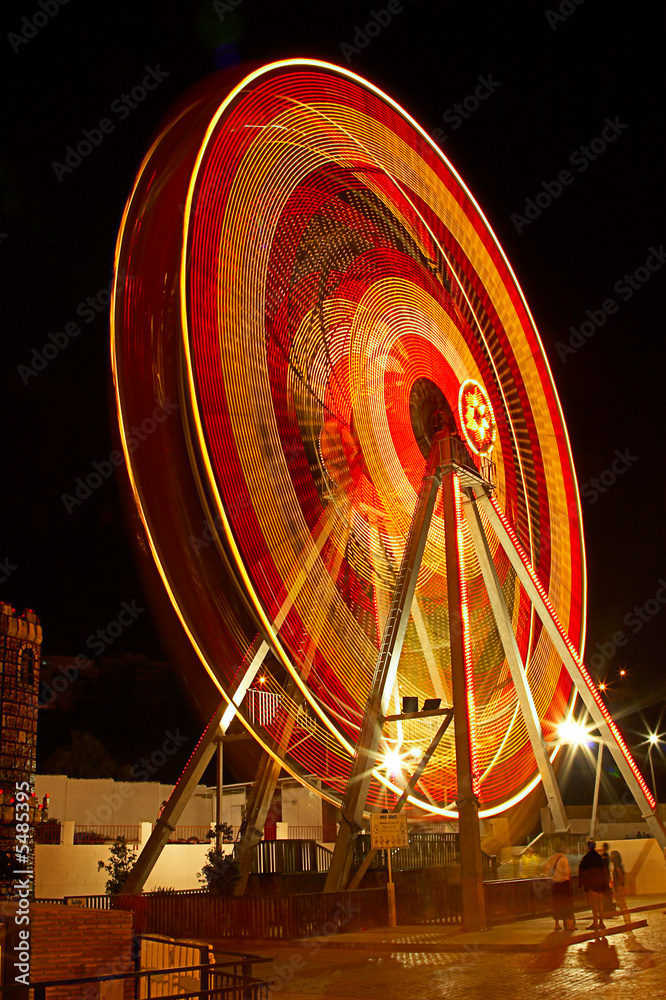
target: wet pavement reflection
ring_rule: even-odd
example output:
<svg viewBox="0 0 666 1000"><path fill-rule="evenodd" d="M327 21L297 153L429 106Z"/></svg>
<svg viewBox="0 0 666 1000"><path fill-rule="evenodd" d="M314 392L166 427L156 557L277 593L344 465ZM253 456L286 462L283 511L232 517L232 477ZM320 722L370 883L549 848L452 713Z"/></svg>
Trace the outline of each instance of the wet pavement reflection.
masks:
<svg viewBox="0 0 666 1000"><path fill-rule="evenodd" d="M666 1000L666 914L660 909L647 913L648 926L629 934L533 953L485 952L472 946L461 952L413 952L387 951L373 954L371 950L326 947L325 941L320 950L309 952L294 941L293 952L283 946L275 963L261 971L274 976L270 997L279 1000L412 1000L459 997L465 1000L577 1000L581 998L600 1000L636 1000L645 996L655 1000ZM303 961L292 961L295 954Z"/></svg>

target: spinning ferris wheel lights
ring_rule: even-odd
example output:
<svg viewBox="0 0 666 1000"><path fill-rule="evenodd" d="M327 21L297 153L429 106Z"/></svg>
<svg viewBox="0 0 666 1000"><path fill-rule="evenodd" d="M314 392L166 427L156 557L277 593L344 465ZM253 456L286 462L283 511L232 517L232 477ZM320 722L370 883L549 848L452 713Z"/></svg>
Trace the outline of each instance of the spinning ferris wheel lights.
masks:
<svg viewBox="0 0 666 1000"><path fill-rule="evenodd" d="M580 504L568 437L548 363L522 291L490 226L463 180L415 121L377 88L345 69L311 60L290 60L204 82L172 113L141 166L119 232L116 266L138 280L115 283L112 313L112 358L119 421L133 496L149 551L169 601L200 663L225 701L211 733L241 724L268 755L256 796L265 796L280 767L344 811L352 838L367 814L404 792L382 761L383 752L399 753L407 777L411 750L423 753L405 799L420 813L455 818L460 800L475 799L482 818L507 810L542 782L558 827L567 825L547 745L579 694L642 809L655 803L583 663L586 580ZM130 450L126 431L167 395L179 401L181 420L159 425L148 449ZM453 714L431 728L386 715L405 698L440 699ZM211 541L193 547L204 523ZM437 460L429 460L437 434L442 434Z"/></svg>

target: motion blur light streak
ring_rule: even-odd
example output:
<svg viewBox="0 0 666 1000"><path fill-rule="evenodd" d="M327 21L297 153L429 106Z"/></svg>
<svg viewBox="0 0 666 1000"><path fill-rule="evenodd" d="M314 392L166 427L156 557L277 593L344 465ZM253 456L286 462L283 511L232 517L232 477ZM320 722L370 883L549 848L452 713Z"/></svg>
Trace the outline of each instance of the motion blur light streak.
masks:
<svg viewBox="0 0 666 1000"><path fill-rule="evenodd" d="M251 72L232 69L201 82L176 108L143 162L118 235L116 267L138 278L113 290L112 351L119 419L135 501L169 598L208 673L260 744L303 781L334 802L345 789L384 625L420 488L433 417L442 409L468 443L477 468L491 450L497 477L496 504L542 585L565 633L581 648L585 629L585 572L580 507L566 429L538 334L515 277L486 220L456 171L418 125L388 97L350 71L311 60L288 60ZM499 813L535 787L539 777L469 531L461 514L458 488L457 507L468 702L475 778L484 816ZM451 690L444 520L438 497L419 576L393 696L431 699ZM570 703L571 682L487 520L481 516L546 740L552 738ZM400 794L391 777L429 746L437 719L386 723L384 741L401 763L378 760L368 805L386 804L386 788ZM446 732L409 801L430 813L455 816L456 780L453 732ZM156 429L153 447L129 454L124 435L146 401L168 396L181 404L182 423ZM263 640L270 648L258 681L270 711L252 712L250 666ZM212 545L195 549L188 542L203 523L222 526Z"/></svg>

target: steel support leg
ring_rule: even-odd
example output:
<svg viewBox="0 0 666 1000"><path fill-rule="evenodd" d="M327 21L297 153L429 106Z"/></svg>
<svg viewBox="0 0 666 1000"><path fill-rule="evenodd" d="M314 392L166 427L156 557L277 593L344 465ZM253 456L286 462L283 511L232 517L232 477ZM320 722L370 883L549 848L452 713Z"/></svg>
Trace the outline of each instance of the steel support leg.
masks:
<svg viewBox="0 0 666 1000"><path fill-rule="evenodd" d="M215 846L218 853L221 849L222 841L222 833L221 829L222 821L223 789L223 741L219 736L216 740L216 815Z"/></svg>
<svg viewBox="0 0 666 1000"><path fill-rule="evenodd" d="M353 855L353 846L362 823L364 810L382 735L383 716L387 714L388 704L393 688L428 532L441 479L440 458L440 438L435 436L428 459L383 635L369 696L342 807L342 819L325 888L328 892L341 890L347 883Z"/></svg>
<svg viewBox="0 0 666 1000"><path fill-rule="evenodd" d="M281 761L264 752L262 756L245 811L240 839L235 850L235 858L239 865L241 878L234 888L234 895L244 895L254 859L256 845L261 841L267 816L273 797L282 766Z"/></svg>
<svg viewBox="0 0 666 1000"><path fill-rule="evenodd" d="M464 504L464 513L475 547L485 585L504 650L521 711L532 747L556 831L565 831L568 825L564 805L545 743L540 723L498 576L492 558L479 512L471 490L466 490L467 500Z"/></svg>
<svg viewBox="0 0 666 1000"><path fill-rule="evenodd" d="M442 492L446 548L446 566L453 703L454 713L457 785L457 804L459 816L459 837L461 864L463 928L468 931L486 929L485 900L479 820L479 802L474 787L471 746L472 736L470 726L464 644L466 623L463 618L460 564L454 471L450 466L442 477Z"/></svg>
<svg viewBox="0 0 666 1000"><path fill-rule="evenodd" d="M584 666L580 663L573 645L566 635L546 594L510 526L497 506L489 496L482 493L477 499L507 555L555 648L570 676L585 706L641 811L642 816L662 849L666 848L666 828L648 797L648 790L638 768Z"/></svg>
<svg viewBox="0 0 666 1000"><path fill-rule="evenodd" d="M454 712L452 708L445 716L440 728L427 749L392 811L397 813L402 809L407 799L412 793L431 757L447 730L453 718ZM370 849L349 885L349 891L356 889L360 884L372 861L378 852L378 849Z"/></svg>
<svg viewBox="0 0 666 1000"><path fill-rule="evenodd" d="M227 702L222 702L218 707L186 765L161 815L157 818L155 826L122 888L122 894L140 894L163 848L176 828L177 823L216 750L215 738L219 735L221 718L227 706Z"/></svg>
<svg viewBox="0 0 666 1000"><path fill-rule="evenodd" d="M595 773L595 781L591 819L589 838L594 840L598 806L602 767L604 745L602 741L597 744L597 757Z"/></svg>

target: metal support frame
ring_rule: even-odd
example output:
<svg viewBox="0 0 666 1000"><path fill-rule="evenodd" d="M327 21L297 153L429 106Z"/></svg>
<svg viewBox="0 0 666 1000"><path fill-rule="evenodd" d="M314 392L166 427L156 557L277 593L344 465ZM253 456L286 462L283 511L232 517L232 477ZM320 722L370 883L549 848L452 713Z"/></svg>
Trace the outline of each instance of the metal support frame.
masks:
<svg viewBox="0 0 666 1000"><path fill-rule="evenodd" d="M235 858L238 863L241 877L234 887L234 894L238 896L243 895L246 889L254 858L255 847L262 839L264 826L283 764L265 751L262 756L246 807L239 839L235 849Z"/></svg>
<svg viewBox="0 0 666 1000"><path fill-rule="evenodd" d="M604 743L608 748L640 810L643 818L662 849L666 848L666 829L656 809L653 809L631 766L593 692L586 680L576 659L560 631L555 613L546 603L534 579L530 573L488 494L483 489L475 499L486 514L491 526L508 557L543 625L544 629L553 643Z"/></svg>
<svg viewBox="0 0 666 1000"><path fill-rule="evenodd" d="M600 739L597 743L597 757L595 775L595 781L591 819L589 838L594 840L597 816L599 795L601 779L604 744Z"/></svg>
<svg viewBox="0 0 666 1000"><path fill-rule="evenodd" d="M468 931L486 929L486 915L479 819L479 802L475 789L472 756L472 737L470 726L464 644L466 626L462 610L461 570L458 540L458 522L455 491L455 463L450 462L444 472L442 483L446 560L446 568L452 688L454 713L458 819L461 868L463 928Z"/></svg>
<svg viewBox="0 0 666 1000"><path fill-rule="evenodd" d="M393 812L400 812L405 803L414 790L434 751L445 734L454 716L453 707L442 711L445 716L443 721L408 782L400 797L393 808ZM377 853L379 849L370 849L349 885L349 891L358 888L365 874Z"/></svg>
<svg viewBox="0 0 666 1000"><path fill-rule="evenodd" d="M525 723L556 831L565 831L568 826L565 809L544 738L537 712L513 629L507 606L472 490L465 489L466 501L463 506L466 520L472 537L484 582L505 654L523 718Z"/></svg>
<svg viewBox="0 0 666 1000"><path fill-rule="evenodd" d="M219 733L222 716L227 706L227 702L222 702L218 707L186 765L166 805L157 820L154 828L122 888L121 893L134 895L141 893L163 849L173 832L189 800L216 750L215 738Z"/></svg>
<svg viewBox="0 0 666 1000"><path fill-rule="evenodd" d="M222 832L221 828L222 824L223 786L223 740L218 736L215 741L216 743L216 816L215 839L215 847L217 852L221 852L222 840Z"/></svg>
<svg viewBox="0 0 666 1000"><path fill-rule="evenodd" d="M433 439L403 556L375 667L370 694L368 699L342 806L342 819L325 887L326 892L339 891L347 883L353 854L353 844L362 825L364 810L382 735L382 726L395 680L423 554L437 494L442 478L440 455L440 447L443 435L439 433Z"/></svg>

